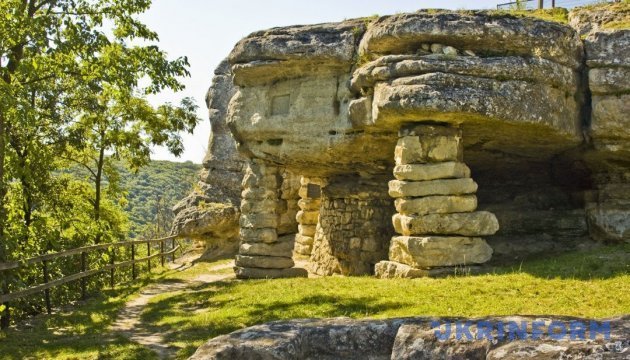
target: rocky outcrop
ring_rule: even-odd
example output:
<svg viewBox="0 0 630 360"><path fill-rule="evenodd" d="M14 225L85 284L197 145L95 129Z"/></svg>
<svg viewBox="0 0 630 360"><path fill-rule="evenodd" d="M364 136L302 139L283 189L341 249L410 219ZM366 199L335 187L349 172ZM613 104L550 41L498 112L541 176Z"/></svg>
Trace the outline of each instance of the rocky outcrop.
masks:
<svg viewBox="0 0 630 360"><path fill-rule="evenodd" d="M288 249L294 243L293 253L309 257L309 269L316 274L373 274L380 261L382 274L451 274L454 267L493 261L513 261L531 253L570 249L591 240L628 241L630 234L630 136L628 120L629 33L624 3L573 10L569 25L489 11L451 11L433 10L323 24L283 27L256 32L241 40L218 71L209 95L213 135L200 190L179 205L176 229L182 234L204 234L234 240L236 220L240 219L239 277L292 276L302 272L293 268ZM245 179L240 193L242 163L235 150L251 165L272 169L274 181L256 175ZM428 131L425 136L400 133L408 127L457 129L456 142ZM200 210L199 204L224 204Z"/></svg>
<svg viewBox="0 0 630 360"><path fill-rule="evenodd" d="M345 318L316 320L312 319L273 322L236 331L230 334L217 337L202 345L190 359L198 360L223 359L370 359L508 359L556 359L560 358L591 359L624 359L630 351L630 317L597 321L563 317L530 317L512 316L475 319L433 318L400 318L381 320L356 320ZM593 323L602 328L590 327ZM607 321L609 332L605 330Z"/></svg>
<svg viewBox="0 0 630 360"><path fill-rule="evenodd" d="M236 89L233 84L231 71L227 61L223 61L215 71L212 85L209 89L206 98L206 103L208 107L211 130L207 153L203 161L203 168L200 174L200 178L193 192L173 207L175 218L173 224L172 233L180 236L194 239L205 249L207 258L214 258L232 255L238 250L240 189L243 167L243 160L236 150L235 143L226 123L227 106Z"/></svg>

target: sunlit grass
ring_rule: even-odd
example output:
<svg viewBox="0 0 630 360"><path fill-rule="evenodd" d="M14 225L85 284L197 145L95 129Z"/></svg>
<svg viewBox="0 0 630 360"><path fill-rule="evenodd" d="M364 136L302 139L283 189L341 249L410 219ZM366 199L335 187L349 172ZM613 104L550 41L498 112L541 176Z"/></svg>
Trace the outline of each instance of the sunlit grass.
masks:
<svg viewBox="0 0 630 360"><path fill-rule="evenodd" d="M414 279L382 280L369 277L331 277L303 279L252 280L248 281L228 280L204 285L194 284L189 290L161 294L151 300L142 315L144 325L163 335L168 344L179 348L178 358L186 358L208 339L248 326L274 320L297 318L316 318L346 316L354 318L379 318L428 315L474 317L489 315L561 315L600 318L630 313L630 245L603 246L595 250L546 257L496 269L492 274L431 279ZM32 358L37 359L152 359L155 355L149 350L107 331L117 311L136 294L141 284L124 289L117 289L74 309L72 313L57 314L32 321L32 326L0 333L0 359ZM199 263L184 271L167 271L152 277L160 281L193 280L201 275L232 273L228 259L210 263Z"/></svg>

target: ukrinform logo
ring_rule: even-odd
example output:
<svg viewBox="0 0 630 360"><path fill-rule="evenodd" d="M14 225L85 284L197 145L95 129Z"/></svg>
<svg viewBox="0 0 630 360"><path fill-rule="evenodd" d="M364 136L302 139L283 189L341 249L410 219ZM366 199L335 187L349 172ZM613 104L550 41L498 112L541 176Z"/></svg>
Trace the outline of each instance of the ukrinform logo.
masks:
<svg viewBox="0 0 630 360"><path fill-rule="evenodd" d="M519 322L513 321L504 322L482 321L464 321L448 322L432 321L431 325L438 340L443 341L454 339L461 341L484 340L495 341L534 340L548 338L554 340L570 340L577 341L589 339L594 341L599 337L609 341L611 337L611 330L610 321L591 321L587 322L579 321L554 321L550 322L538 321L523 321Z"/></svg>

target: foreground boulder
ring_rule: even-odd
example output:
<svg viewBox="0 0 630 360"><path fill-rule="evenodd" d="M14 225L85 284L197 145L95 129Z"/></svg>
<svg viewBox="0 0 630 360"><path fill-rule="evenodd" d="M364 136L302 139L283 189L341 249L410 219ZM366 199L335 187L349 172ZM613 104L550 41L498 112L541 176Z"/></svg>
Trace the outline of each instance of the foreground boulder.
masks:
<svg viewBox="0 0 630 360"><path fill-rule="evenodd" d="M190 359L198 360L223 359L263 359L267 360L316 359L513 359L626 359L630 351L630 317L596 321L564 317L530 317L513 316L475 319L433 318L402 318L382 320L356 320L345 318L316 320L312 319L273 322L236 331L230 334L217 337L202 345Z"/></svg>

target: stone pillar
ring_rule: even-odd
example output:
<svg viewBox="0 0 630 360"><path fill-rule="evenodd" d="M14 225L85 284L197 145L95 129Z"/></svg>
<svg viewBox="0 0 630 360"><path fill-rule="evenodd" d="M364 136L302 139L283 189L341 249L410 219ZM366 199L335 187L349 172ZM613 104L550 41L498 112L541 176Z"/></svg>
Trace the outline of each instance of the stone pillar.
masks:
<svg viewBox="0 0 630 360"><path fill-rule="evenodd" d="M295 263L292 259L293 241L292 237L278 237L278 227L280 223L280 215L285 211L280 198L280 192L282 180L278 167L253 160L248 165L242 183L240 229L241 242L235 264L235 271L237 278L269 278L307 276L306 270L293 267Z"/></svg>
<svg viewBox="0 0 630 360"><path fill-rule="evenodd" d="M375 270L377 276L382 278L434 276L455 273L460 266L483 263L489 260L492 254L492 249L481 236L492 235L500 229L495 215L485 211L476 211L477 203L476 193L477 185L470 177L470 170L463 162L463 147L461 130L450 126L432 125L410 125L402 128L395 152L395 162L394 175L396 179L389 182L389 195L394 197L397 214L393 216L394 230L400 235L392 238L389 251L389 260L378 263Z"/></svg>
<svg viewBox="0 0 630 360"><path fill-rule="evenodd" d="M300 255L310 256L311 255L316 228L318 222L321 200L321 191L322 179L302 177L300 183L301 185L299 191L300 200L297 202L300 209L296 215L296 219L298 223L298 233L295 238L295 245L294 252Z"/></svg>

